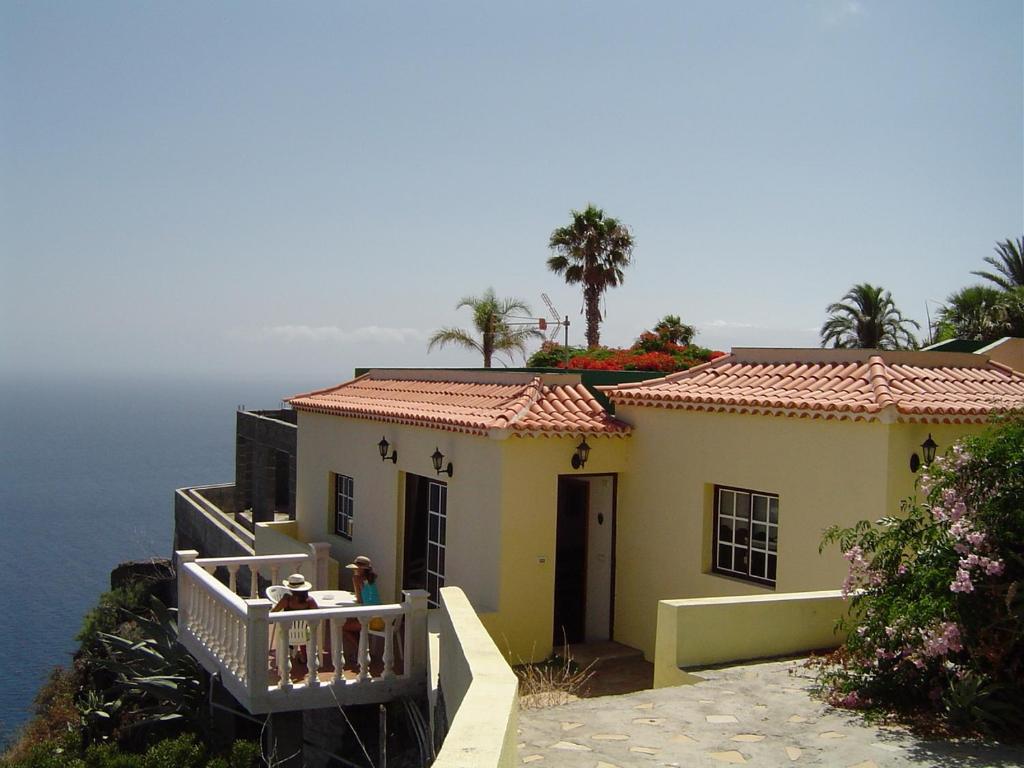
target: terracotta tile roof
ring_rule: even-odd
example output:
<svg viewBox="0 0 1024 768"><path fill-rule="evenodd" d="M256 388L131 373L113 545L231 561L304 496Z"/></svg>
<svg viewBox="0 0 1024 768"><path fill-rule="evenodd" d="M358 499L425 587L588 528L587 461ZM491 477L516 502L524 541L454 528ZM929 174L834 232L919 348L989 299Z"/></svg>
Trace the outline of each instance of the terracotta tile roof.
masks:
<svg viewBox="0 0 1024 768"><path fill-rule="evenodd" d="M828 418L877 418L907 421L983 421L996 410L1024 406L1024 375L979 355L926 352L894 352L870 350L735 349L732 354L691 370L640 383L601 387L613 403L715 411L771 413Z"/></svg>
<svg viewBox="0 0 1024 768"><path fill-rule="evenodd" d="M631 427L610 415L576 377L564 374L546 378L536 374L446 371L399 371L373 370L361 377L331 388L294 396L287 401L297 410L301 410L478 434L500 434L504 431L516 435L591 434L627 435Z"/></svg>

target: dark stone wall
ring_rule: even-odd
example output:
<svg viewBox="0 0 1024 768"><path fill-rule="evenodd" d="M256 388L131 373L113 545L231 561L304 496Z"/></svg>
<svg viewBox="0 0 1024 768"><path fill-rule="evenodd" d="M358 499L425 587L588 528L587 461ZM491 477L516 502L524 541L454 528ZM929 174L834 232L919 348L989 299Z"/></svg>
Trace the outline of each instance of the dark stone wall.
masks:
<svg viewBox="0 0 1024 768"><path fill-rule="evenodd" d="M253 509L253 522L273 521L275 511L286 512L290 518L294 518L297 438L296 413L290 410L275 411L238 411L236 418L236 471L235 476L236 510ZM280 481L282 489L287 481L285 498L278 500Z"/></svg>

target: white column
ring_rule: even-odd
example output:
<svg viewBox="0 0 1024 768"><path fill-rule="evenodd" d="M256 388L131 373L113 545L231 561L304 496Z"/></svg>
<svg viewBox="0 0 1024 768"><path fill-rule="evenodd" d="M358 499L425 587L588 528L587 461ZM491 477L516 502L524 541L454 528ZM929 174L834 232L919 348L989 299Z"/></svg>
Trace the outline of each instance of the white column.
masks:
<svg viewBox="0 0 1024 768"><path fill-rule="evenodd" d="M267 696L268 682L269 648L268 637L268 616L273 604L269 600L259 599L249 602L247 606L246 645L247 654L245 680L250 702L246 706L250 711L262 709L260 702Z"/></svg>
<svg viewBox="0 0 1024 768"><path fill-rule="evenodd" d="M330 544L325 542L311 542L309 546L312 558L312 572L310 577L314 584L314 589L320 590L335 589L335 585L328 584L329 572L328 563L330 556Z"/></svg>
<svg viewBox="0 0 1024 768"><path fill-rule="evenodd" d="M428 662L427 615L429 593L425 590L403 590L404 603L407 607L405 637L404 672L412 679L426 681Z"/></svg>
<svg viewBox="0 0 1024 768"><path fill-rule="evenodd" d="M195 561L199 554L197 550L183 550L175 552L175 566L177 583L178 603L178 619L179 633L183 628L188 628L190 621L191 597L191 579L186 577L184 565Z"/></svg>

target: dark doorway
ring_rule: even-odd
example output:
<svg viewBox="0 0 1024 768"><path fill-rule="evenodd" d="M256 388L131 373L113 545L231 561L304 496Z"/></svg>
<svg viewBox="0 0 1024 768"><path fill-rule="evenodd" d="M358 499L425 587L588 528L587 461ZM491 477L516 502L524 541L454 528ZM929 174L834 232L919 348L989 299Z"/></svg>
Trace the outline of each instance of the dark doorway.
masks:
<svg viewBox="0 0 1024 768"><path fill-rule="evenodd" d="M403 553L402 589L426 589L427 559L427 510L428 478L407 473L406 480L405 523Z"/></svg>
<svg viewBox="0 0 1024 768"><path fill-rule="evenodd" d="M439 590L445 582L446 536L446 512L447 484L409 473L406 478L405 528L404 533L402 589L424 589L430 592L429 606L438 607Z"/></svg>
<svg viewBox="0 0 1024 768"><path fill-rule="evenodd" d="M589 486L586 481L564 477L559 479L556 537L554 601L554 627L553 644L558 647L565 643L571 644L583 641L585 636L585 618L587 575L587 527L589 503Z"/></svg>

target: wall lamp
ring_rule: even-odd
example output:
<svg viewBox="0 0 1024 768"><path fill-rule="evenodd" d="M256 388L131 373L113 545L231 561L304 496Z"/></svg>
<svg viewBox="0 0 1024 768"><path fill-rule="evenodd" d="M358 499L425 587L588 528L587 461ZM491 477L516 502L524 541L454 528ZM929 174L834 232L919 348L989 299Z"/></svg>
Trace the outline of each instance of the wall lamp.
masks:
<svg viewBox="0 0 1024 768"><path fill-rule="evenodd" d="M382 439L378 444L379 453L382 461L390 460L396 464L397 462L397 450L392 450L391 455L388 455L388 450L390 446L386 438L382 437Z"/></svg>
<svg viewBox="0 0 1024 768"><path fill-rule="evenodd" d="M445 467L444 462L445 457L437 447L431 457L433 467L438 475L444 474L446 473L449 477L453 477L453 464L449 461Z"/></svg>
<svg viewBox="0 0 1024 768"><path fill-rule="evenodd" d="M575 469L580 469L584 467L588 459L591 448L583 437L578 445L577 445L571 461L572 467Z"/></svg>
<svg viewBox="0 0 1024 768"><path fill-rule="evenodd" d="M920 467L922 463L927 467L934 461L938 445L933 439L929 432L927 439L921 445L922 456L920 458L916 452L911 455L910 462L910 467L911 471L916 473Z"/></svg>

